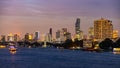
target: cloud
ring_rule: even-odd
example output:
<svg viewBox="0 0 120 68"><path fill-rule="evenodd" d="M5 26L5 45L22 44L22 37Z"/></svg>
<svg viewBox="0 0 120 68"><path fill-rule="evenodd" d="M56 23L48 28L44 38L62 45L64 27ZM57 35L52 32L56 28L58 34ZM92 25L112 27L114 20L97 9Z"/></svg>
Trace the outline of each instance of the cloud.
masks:
<svg viewBox="0 0 120 68"><path fill-rule="evenodd" d="M22 16L39 16L43 15L48 16L55 16L55 15L59 16L63 15L61 16L106 16L104 15L111 17L120 17L116 14L118 14L119 9L117 5L118 3L117 1L109 0L102 1L94 0L51 0L53 1L49 0L11 0L13 1L9 0L5 0L3 1L4 0L0 1L1 4L0 5L1 10L0 15L5 15Z"/></svg>
<svg viewBox="0 0 120 68"><path fill-rule="evenodd" d="M0 0L0 25L1 30L0 31L3 29L5 29L3 26L6 23L6 24L11 23L13 27L14 26L16 25L13 25L17 23L19 24L15 26L17 26L26 32L28 31L30 32L31 30L28 30L32 27L30 26L35 27L32 31L40 29L40 30L44 32L42 33L47 32L47 31L51 26L56 29L58 28L58 29L62 27L70 27L70 30L73 30L72 32L74 32L74 29L71 28L74 28L74 24L77 17L81 17L82 21L82 28L85 32L88 29L83 27L87 25L90 26L92 25L90 24L94 22L92 21L97 18L99 19L101 17L109 18L114 19L116 18L116 20L120 18L119 11L120 11L120 7L119 6L120 0ZM114 25L118 27L120 25L116 25L120 21L115 21L118 22ZM11 25L9 25L7 26L11 27ZM41 29L45 29L44 31ZM1 24L1 23L5 23L3 24ZM18 28L16 27L15 27L13 28ZM29 24L28 26L26 25ZM55 23L55 27L54 25ZM87 18L84 18L85 17ZM44 27L45 26L47 27ZM6 31L7 33L7 30Z"/></svg>

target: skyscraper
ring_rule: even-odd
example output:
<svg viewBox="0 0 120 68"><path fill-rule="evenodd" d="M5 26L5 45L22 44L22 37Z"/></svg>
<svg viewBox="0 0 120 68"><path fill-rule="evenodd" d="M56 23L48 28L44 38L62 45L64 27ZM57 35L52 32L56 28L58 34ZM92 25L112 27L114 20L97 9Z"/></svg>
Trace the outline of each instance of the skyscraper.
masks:
<svg viewBox="0 0 120 68"><path fill-rule="evenodd" d="M52 37L52 28L50 28L49 33Z"/></svg>
<svg viewBox="0 0 120 68"><path fill-rule="evenodd" d="M16 42L20 40L20 38L18 34L14 34L14 41Z"/></svg>
<svg viewBox="0 0 120 68"><path fill-rule="evenodd" d="M94 37L94 27L90 27L88 30L88 33L89 39L93 39Z"/></svg>
<svg viewBox="0 0 120 68"><path fill-rule="evenodd" d="M78 17L75 24L75 30L76 34L80 34L80 19Z"/></svg>
<svg viewBox="0 0 120 68"><path fill-rule="evenodd" d="M66 40L69 39L73 39L71 37L71 33L67 32L65 36Z"/></svg>
<svg viewBox="0 0 120 68"><path fill-rule="evenodd" d="M67 31L67 28L62 28L62 32L61 33L63 34L60 34L64 36L63 37L64 41L68 39L71 39L71 33Z"/></svg>
<svg viewBox="0 0 120 68"><path fill-rule="evenodd" d="M51 42L51 37L50 33L47 33L45 36L45 41L47 42Z"/></svg>
<svg viewBox="0 0 120 68"><path fill-rule="evenodd" d="M6 36L5 35L1 35L1 40L0 38L1 42L5 42L6 40Z"/></svg>
<svg viewBox="0 0 120 68"><path fill-rule="evenodd" d="M64 37L66 36L67 32L67 28L62 28L61 32Z"/></svg>
<svg viewBox="0 0 120 68"><path fill-rule="evenodd" d="M60 40L61 35L61 31L59 29L56 33L56 41L59 43L61 43L61 38Z"/></svg>
<svg viewBox="0 0 120 68"><path fill-rule="evenodd" d="M62 42L63 42L68 39L71 39L71 32L70 34L67 30L67 28L62 28L62 29L57 31L56 34L56 40L61 43Z"/></svg>
<svg viewBox="0 0 120 68"><path fill-rule="evenodd" d="M118 30L113 30L113 39L117 39L119 37Z"/></svg>
<svg viewBox="0 0 120 68"><path fill-rule="evenodd" d="M8 33L7 40L7 41L12 42L14 41L14 37L12 33L10 33L9 35Z"/></svg>
<svg viewBox="0 0 120 68"><path fill-rule="evenodd" d="M50 42L52 42L52 28L49 29L49 30Z"/></svg>
<svg viewBox="0 0 120 68"><path fill-rule="evenodd" d="M95 20L94 23L94 35L95 39L99 39L112 38L113 32L113 28L112 21L111 21L107 19L102 18L99 20Z"/></svg>
<svg viewBox="0 0 120 68"><path fill-rule="evenodd" d="M77 18L75 25L75 28L76 38L79 40L83 39L83 31L80 30L80 18Z"/></svg>
<svg viewBox="0 0 120 68"><path fill-rule="evenodd" d="M25 36L25 41L32 41L33 39L33 34L26 33Z"/></svg>
<svg viewBox="0 0 120 68"><path fill-rule="evenodd" d="M60 37L60 31L59 29L56 33L56 39L59 39Z"/></svg>
<svg viewBox="0 0 120 68"><path fill-rule="evenodd" d="M34 37L35 41L39 40L40 36L39 37L40 33L41 32L37 31L35 33L35 39Z"/></svg>

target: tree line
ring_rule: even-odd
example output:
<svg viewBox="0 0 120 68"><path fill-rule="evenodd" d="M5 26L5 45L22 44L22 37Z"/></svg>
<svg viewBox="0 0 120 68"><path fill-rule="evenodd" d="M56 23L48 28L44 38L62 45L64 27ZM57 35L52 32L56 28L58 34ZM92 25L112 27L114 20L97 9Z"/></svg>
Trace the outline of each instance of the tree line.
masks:
<svg viewBox="0 0 120 68"><path fill-rule="evenodd" d="M83 41L85 40L81 40L75 39L73 42L72 39L67 39L65 42L61 43L54 43L46 42L46 45L49 45L51 48L51 46L54 47L58 47L62 48L60 47L67 49L71 48L72 47L79 47L83 48L84 44L83 46ZM101 43L96 42L92 42L92 48L94 48L96 44L99 44L99 47L104 50L112 50L114 48L119 48L120 46L120 37L117 41L113 42L111 39L107 38L106 39L100 42ZM43 44L44 46L44 42L40 42L34 41L33 42L29 41L19 41L17 42L18 46L23 47L29 47L27 46L35 47L42 47ZM8 45L9 42L0 42L0 45Z"/></svg>

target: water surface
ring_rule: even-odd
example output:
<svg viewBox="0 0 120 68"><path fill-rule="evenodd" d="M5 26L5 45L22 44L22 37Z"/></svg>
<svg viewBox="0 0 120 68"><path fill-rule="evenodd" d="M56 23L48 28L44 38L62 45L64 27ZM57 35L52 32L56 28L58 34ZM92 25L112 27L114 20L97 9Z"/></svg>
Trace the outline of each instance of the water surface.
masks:
<svg viewBox="0 0 120 68"><path fill-rule="evenodd" d="M9 52L7 48L5 49L0 49L0 68L120 68L120 55L114 55L113 53L109 52L100 53L92 52L86 52L78 50L65 50L67 49L61 50L53 48L29 48L31 49L27 48L19 48L17 52L14 55Z"/></svg>

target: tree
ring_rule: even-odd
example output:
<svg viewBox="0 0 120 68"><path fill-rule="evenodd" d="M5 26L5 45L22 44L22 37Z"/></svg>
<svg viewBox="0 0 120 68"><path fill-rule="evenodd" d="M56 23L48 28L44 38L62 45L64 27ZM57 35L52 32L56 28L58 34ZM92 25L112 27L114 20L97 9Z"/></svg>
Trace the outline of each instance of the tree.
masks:
<svg viewBox="0 0 120 68"><path fill-rule="evenodd" d="M39 43L35 41L35 42L32 43L33 48L34 47L38 47L41 46L40 43Z"/></svg>
<svg viewBox="0 0 120 68"><path fill-rule="evenodd" d="M26 47L31 46L31 42L27 41L24 41L24 47Z"/></svg>
<svg viewBox="0 0 120 68"><path fill-rule="evenodd" d="M99 45L101 49L105 49L109 50L111 46L112 48L113 44L113 41L111 39L107 38L106 39L99 44Z"/></svg>
<svg viewBox="0 0 120 68"><path fill-rule="evenodd" d="M113 47L120 47L120 38L114 43L116 45Z"/></svg>
<svg viewBox="0 0 120 68"><path fill-rule="evenodd" d="M78 46L83 47L83 40L81 40L75 39L74 44L75 42L76 46Z"/></svg>
<svg viewBox="0 0 120 68"><path fill-rule="evenodd" d="M64 48L69 48L73 46L73 43L71 39L67 39L63 45L64 45Z"/></svg>

